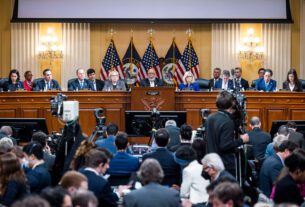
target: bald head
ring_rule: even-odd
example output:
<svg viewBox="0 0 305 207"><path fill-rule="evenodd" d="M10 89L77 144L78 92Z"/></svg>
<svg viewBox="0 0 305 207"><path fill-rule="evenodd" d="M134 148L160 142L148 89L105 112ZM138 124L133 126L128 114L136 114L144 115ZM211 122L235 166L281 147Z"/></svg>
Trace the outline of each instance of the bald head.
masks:
<svg viewBox="0 0 305 207"><path fill-rule="evenodd" d="M250 126L252 129L256 127L260 127L259 128L261 127L261 122L259 118L260 117L254 116L253 116L250 121Z"/></svg>

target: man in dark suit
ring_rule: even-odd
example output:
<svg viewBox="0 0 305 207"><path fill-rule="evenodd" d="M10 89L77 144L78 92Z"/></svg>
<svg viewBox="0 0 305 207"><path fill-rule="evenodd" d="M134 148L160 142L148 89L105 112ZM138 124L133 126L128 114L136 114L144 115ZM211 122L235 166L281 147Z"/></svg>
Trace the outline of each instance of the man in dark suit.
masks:
<svg viewBox="0 0 305 207"><path fill-rule="evenodd" d="M68 86L68 91L72 91L87 90L94 90L92 82L86 79L85 78L85 73L84 69L77 69L76 72L76 74L78 78L71 82Z"/></svg>
<svg viewBox="0 0 305 207"><path fill-rule="evenodd" d="M242 68L238 67L237 66L234 70L234 73L235 77L233 81L234 85L235 90L236 89L243 90L247 90L249 89L249 85L248 81L242 78Z"/></svg>
<svg viewBox="0 0 305 207"><path fill-rule="evenodd" d="M211 88L215 88L215 86L217 82L222 80L220 77L221 73L221 69L219 68L214 68L213 73L213 78L209 80L210 89Z"/></svg>
<svg viewBox="0 0 305 207"><path fill-rule="evenodd" d="M50 69L45 69L43 72L43 74L44 78L37 82L35 88L32 90L36 91L40 91L57 90L61 90L61 89L57 81L52 78L52 73Z"/></svg>
<svg viewBox="0 0 305 207"><path fill-rule="evenodd" d="M150 68L147 72L148 76L149 77L145 79L140 81L140 86L143 87L157 87L162 86L164 85L163 80L160 79L156 77L156 72L154 68Z"/></svg>
<svg viewBox="0 0 305 207"><path fill-rule="evenodd" d="M87 71L88 80L92 82L94 90L95 91L102 91L104 86L104 81L96 79L96 77L95 70L91 68L90 67Z"/></svg>
<svg viewBox="0 0 305 207"><path fill-rule="evenodd" d="M262 192L269 198L272 190L272 187L276 179L280 173L280 172L284 166L284 161L297 146L296 144L290 141L286 140L279 145L278 151L274 155L270 156L264 161L262 166L261 169L259 177L259 187ZM276 139L283 139L279 136L285 136L283 135L279 135L273 139L276 141Z"/></svg>
<svg viewBox="0 0 305 207"><path fill-rule="evenodd" d="M169 149L173 146L180 144L180 128L178 128L175 121L173 120L169 120L167 121L166 121L165 125L165 129L166 129L170 137L170 140L168 146L167 144L167 149Z"/></svg>
<svg viewBox="0 0 305 207"><path fill-rule="evenodd" d="M143 155L143 160L150 158L154 158L154 159L158 160L164 172L164 178L162 184L164 185L171 186L174 184L178 185L180 184L181 172L180 166L175 162L173 154L166 149L166 147L169 141L169 135L166 129L162 128L156 132L155 139L155 141L157 145L157 149L154 151Z"/></svg>
<svg viewBox="0 0 305 207"><path fill-rule="evenodd" d="M268 92L272 92L276 90L277 83L276 82L276 81L271 79L273 74L272 70L268 69L265 69L264 76L264 78L259 79L256 83L256 87L255 85L256 90L261 91Z"/></svg>
<svg viewBox="0 0 305 207"><path fill-rule="evenodd" d="M305 143L304 136L303 134L296 131L297 130L297 126L295 122L291 121L288 121L287 124L287 126L289 130L289 134L288 139L293 142L294 142L301 148L305 150Z"/></svg>
<svg viewBox="0 0 305 207"><path fill-rule="evenodd" d="M234 88L233 80L230 79L230 72L228 70L224 70L222 74L222 79L216 82L215 85L214 89L231 90Z"/></svg>
<svg viewBox="0 0 305 207"><path fill-rule="evenodd" d="M256 87L256 83L259 82L257 81L264 77L264 75L265 69L263 68L259 68L258 71L258 79L253 80L251 84L251 88L255 88Z"/></svg>
<svg viewBox="0 0 305 207"><path fill-rule="evenodd" d="M115 145L117 149L117 152L112 159L111 159L109 168L107 172L107 174L114 175L130 175L134 172L138 170L140 165L139 160L138 158L131 155L126 152L128 144L128 137L126 133L118 133L115 140Z"/></svg>
<svg viewBox="0 0 305 207"><path fill-rule="evenodd" d="M249 159L254 159L260 162L261 163L263 162L265 158L265 154L266 150L268 144L272 142L271 135L261 130L261 122L259 118L255 116L251 118L250 122L250 126L252 130L253 131L248 132L249 137L249 141L248 143L250 146L250 150L249 148L248 155Z"/></svg>
<svg viewBox="0 0 305 207"><path fill-rule="evenodd" d="M153 207L174 207L181 206L180 201L180 197L178 191L161 185L160 184L164 175L161 167L157 160L153 159L146 159L142 164L138 173L139 178L144 186L142 188L133 191L124 196L124 201L123 205L126 207L134 207L138 206Z"/></svg>

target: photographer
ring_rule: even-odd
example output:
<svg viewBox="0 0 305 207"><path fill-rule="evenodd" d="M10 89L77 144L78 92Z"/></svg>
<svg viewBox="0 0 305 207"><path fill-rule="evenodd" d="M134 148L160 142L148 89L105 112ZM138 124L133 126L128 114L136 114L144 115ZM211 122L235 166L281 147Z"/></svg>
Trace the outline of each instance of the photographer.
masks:
<svg viewBox="0 0 305 207"><path fill-rule="evenodd" d="M233 107L234 98L232 94L226 91L221 91L216 99L216 105L218 109L218 112L212 114L208 117L207 122L207 153L211 153L214 152L218 154L222 159L224 163L226 170L230 172L234 177L236 173L236 161L235 150L241 145L249 141L249 137L248 134L240 135L240 138L235 139L234 120L232 119Z"/></svg>

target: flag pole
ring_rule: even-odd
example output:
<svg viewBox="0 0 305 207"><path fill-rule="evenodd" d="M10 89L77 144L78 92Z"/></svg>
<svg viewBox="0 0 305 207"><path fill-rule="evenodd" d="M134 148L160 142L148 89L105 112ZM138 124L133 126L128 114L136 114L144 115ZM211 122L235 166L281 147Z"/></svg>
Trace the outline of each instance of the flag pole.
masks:
<svg viewBox="0 0 305 207"><path fill-rule="evenodd" d="M110 70L113 71L114 70L113 65L113 61L114 49L113 34L114 33L112 27L110 30L111 41L110 39L111 49L111 55L110 66Z"/></svg>
<svg viewBox="0 0 305 207"><path fill-rule="evenodd" d="M190 28L187 30L188 38L188 49L190 56L188 60L188 67L191 72L191 66L192 58L191 43L191 38L192 32Z"/></svg>
<svg viewBox="0 0 305 207"><path fill-rule="evenodd" d="M152 43L153 35L153 30L152 27L149 31L150 38L151 52L150 50L151 55L150 53L151 62L150 60L151 64L150 68L153 68L153 54L152 56L153 52L153 41Z"/></svg>
<svg viewBox="0 0 305 207"><path fill-rule="evenodd" d="M176 45L175 41L175 37L174 35L172 43L173 47L173 64L174 62L173 67L173 75L175 76L176 69L175 65L176 61L175 52L176 47L175 49ZM178 85L176 80L173 78L174 84L176 88L177 86Z"/></svg>

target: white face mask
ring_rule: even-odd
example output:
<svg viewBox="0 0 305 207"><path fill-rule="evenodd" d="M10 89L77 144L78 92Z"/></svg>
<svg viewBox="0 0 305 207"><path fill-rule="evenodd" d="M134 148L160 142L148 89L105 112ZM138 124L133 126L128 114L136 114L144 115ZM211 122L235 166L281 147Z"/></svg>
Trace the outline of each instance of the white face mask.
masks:
<svg viewBox="0 0 305 207"><path fill-rule="evenodd" d="M23 158L21 163L21 167L24 168L29 168L29 161L27 159Z"/></svg>

